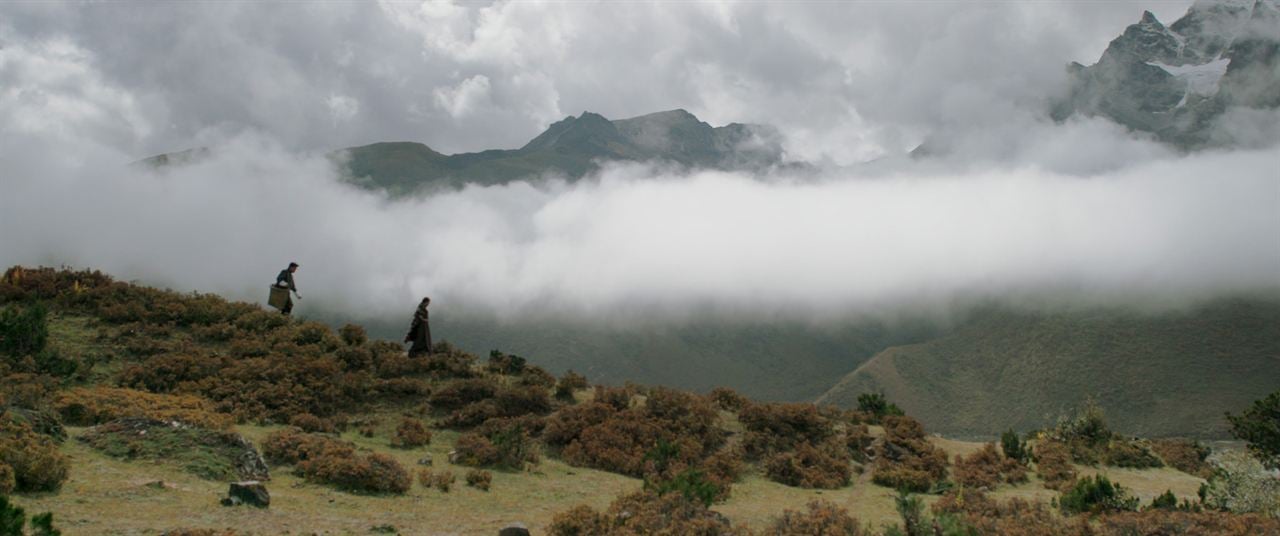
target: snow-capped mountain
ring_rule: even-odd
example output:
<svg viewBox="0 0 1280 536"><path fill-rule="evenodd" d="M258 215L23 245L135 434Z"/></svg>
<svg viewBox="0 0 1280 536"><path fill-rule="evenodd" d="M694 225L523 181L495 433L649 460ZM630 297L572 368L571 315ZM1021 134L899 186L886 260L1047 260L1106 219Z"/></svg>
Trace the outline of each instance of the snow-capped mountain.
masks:
<svg viewBox="0 0 1280 536"><path fill-rule="evenodd" d="M1097 63L1087 67L1075 62L1070 66L1071 88L1069 96L1054 107L1053 116L1060 120L1076 113L1106 116L1134 130L1152 133L1159 139L1187 148L1229 143L1215 123L1232 107L1271 109L1280 106L1280 0L1199 0L1179 20L1166 27L1151 12L1145 12L1139 22L1128 27L1123 34L1112 41Z"/></svg>

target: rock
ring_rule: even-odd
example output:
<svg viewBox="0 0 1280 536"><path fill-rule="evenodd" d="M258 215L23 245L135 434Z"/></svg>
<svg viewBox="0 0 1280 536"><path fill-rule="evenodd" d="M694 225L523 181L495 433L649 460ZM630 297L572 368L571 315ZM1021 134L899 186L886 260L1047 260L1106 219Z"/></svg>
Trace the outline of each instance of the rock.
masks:
<svg viewBox="0 0 1280 536"><path fill-rule="evenodd" d="M523 523L515 522L508 525L499 531L499 536L530 536L530 532Z"/></svg>
<svg viewBox="0 0 1280 536"><path fill-rule="evenodd" d="M231 483L228 492L228 497L232 502L239 501L237 504L241 503L247 504L261 508L267 508L270 503L270 497L265 485L258 481L244 481ZM223 505L227 505L225 499Z"/></svg>
<svg viewBox="0 0 1280 536"><path fill-rule="evenodd" d="M206 429L177 422L134 417L126 417L92 427L76 438L98 450L111 454L115 452L143 452L147 458L169 460L199 468L206 465L183 463L195 457L204 456L225 460L232 470L224 474L196 474L205 478L225 481L235 479L250 481L270 481L269 470L264 459L252 443L240 435L227 431Z"/></svg>
<svg viewBox="0 0 1280 536"><path fill-rule="evenodd" d="M429 466L433 465L433 457L428 454L419 459L417 463L423 466Z"/></svg>
<svg viewBox="0 0 1280 536"><path fill-rule="evenodd" d="M447 454L447 459L450 464L456 464L459 456L456 450L452 450Z"/></svg>

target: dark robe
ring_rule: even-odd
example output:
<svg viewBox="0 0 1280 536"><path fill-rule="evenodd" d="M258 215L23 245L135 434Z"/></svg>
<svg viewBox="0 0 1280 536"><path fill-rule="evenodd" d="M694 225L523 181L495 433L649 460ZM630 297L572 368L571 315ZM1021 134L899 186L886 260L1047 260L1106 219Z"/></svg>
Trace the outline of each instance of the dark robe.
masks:
<svg viewBox="0 0 1280 536"><path fill-rule="evenodd" d="M426 354L430 355L432 346L432 340L428 320L428 314L426 305L420 305L415 313L410 329L404 340L412 344L408 352L410 356Z"/></svg>

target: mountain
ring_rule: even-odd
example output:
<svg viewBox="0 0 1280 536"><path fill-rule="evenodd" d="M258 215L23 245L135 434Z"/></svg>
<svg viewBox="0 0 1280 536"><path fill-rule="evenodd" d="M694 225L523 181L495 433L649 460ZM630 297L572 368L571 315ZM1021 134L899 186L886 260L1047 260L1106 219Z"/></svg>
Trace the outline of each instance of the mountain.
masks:
<svg viewBox="0 0 1280 536"><path fill-rule="evenodd" d="M384 190L393 195L404 195L425 187L460 187L466 184L490 185L545 175L559 175L573 180L595 171L603 161L652 161L692 168L735 170L757 170L784 164L779 134L772 127L734 123L720 127L713 127L684 110L673 110L613 121L598 114L587 112L557 122L519 149L443 155L420 143L402 142L378 143L335 151L331 155L349 181L368 188Z"/></svg>
<svg viewBox="0 0 1280 536"><path fill-rule="evenodd" d="M859 367L818 399L820 403L854 407L858 393L881 392L932 429L956 435L991 435L1010 427L1024 431L1053 424L1055 418L1093 395L1106 411L1114 428L1125 433L1155 436L1179 435L1217 437L1226 435L1225 411L1234 411L1280 387L1280 297L1226 299L1180 312L1149 314L1106 309L1056 313L1017 312L993 307L978 311L954 330L936 339L887 349Z"/></svg>
<svg viewBox="0 0 1280 536"><path fill-rule="evenodd" d="M1215 134L1216 121L1231 107L1272 109L1280 105L1280 4L1275 0L1198 0L1185 15L1167 27L1149 12L1110 43L1096 64L1088 66L1073 62L1069 67L1070 80L1069 96L1054 105L1051 115L1060 121L1074 114L1107 117L1135 131L1146 132L1167 143L1188 149L1231 143Z"/></svg>

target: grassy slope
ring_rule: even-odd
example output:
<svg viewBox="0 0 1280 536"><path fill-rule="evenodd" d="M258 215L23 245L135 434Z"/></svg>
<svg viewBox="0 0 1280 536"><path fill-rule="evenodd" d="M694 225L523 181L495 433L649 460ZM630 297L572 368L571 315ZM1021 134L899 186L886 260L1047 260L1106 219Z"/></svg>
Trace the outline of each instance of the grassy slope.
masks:
<svg viewBox="0 0 1280 536"><path fill-rule="evenodd" d="M59 494L15 496L17 503L31 511L53 511L66 535L157 534L172 528L235 528L263 534L294 533L367 534L372 526L390 524L405 534L493 534L512 521L522 522L535 533L543 533L554 514L580 503L603 509L615 496L640 489L639 480L601 471L572 467L548 457L528 472L494 472L492 491L484 492L463 485L466 468L443 462L458 434L440 430L428 447L412 450L391 449L387 444L388 424L371 440L349 432L344 438L370 450L391 454L407 466L416 468L416 461L426 452L435 458L434 470L451 469L460 480L448 494L417 485L404 496L371 496L346 493L304 481L277 467L268 485L273 503L268 510L217 507L216 500L226 492L226 484L199 479L168 463L130 462L109 458L71 439L62 447L73 459L72 476ZM731 499L714 507L736 523L762 528L785 509L801 509L810 500L823 499L839 504L864 523L877 527L900 521L893 505L894 491L870 483L868 475L862 475L850 486L836 490L808 490L783 486L752 473L734 487ZM1170 469L1140 471L1109 468L1102 471L1134 492L1145 503L1168 488L1181 498L1194 499L1201 480ZM1044 489L1033 475L1032 481L1015 487L1005 487L992 495L997 498L1017 497L1047 501L1056 494ZM980 444L934 438L935 442L952 454L975 451ZM276 427L241 426L238 431L257 442ZM1084 475L1099 471L1079 466ZM162 480L164 488L147 485ZM73 437L84 430L71 429ZM924 496L930 504L937 497Z"/></svg>
<svg viewBox="0 0 1280 536"><path fill-rule="evenodd" d="M422 488L417 482L405 496L373 496L349 494L306 482L277 466L268 485L274 502L268 510L217 507L216 502L226 489L226 483L203 480L184 472L172 462L126 461L110 458L72 439L61 447L72 459L71 477L60 493L15 496L15 502L33 512L54 511L64 534L159 534L174 527L235 528L265 534L290 533L368 534L372 526L390 524L405 534L490 534L516 520L541 533L555 514L580 503L603 509L615 496L641 488L637 479L590 469L576 468L549 457L526 472L494 472L493 490L485 493L465 486L462 481L467 467L449 465L445 460L459 433L436 429L430 446L411 450L392 449L388 443L399 414L387 409L372 415L380 422L373 439L348 432L343 437L367 450L388 453L416 472L418 459L428 452L435 459L434 470L449 469L460 479L450 494ZM876 527L899 521L893 506L894 491L869 483L869 475L860 475L851 486L836 490L804 490L771 482L752 472L733 488L731 499L714 507L735 522L761 528L785 509L800 509L812 499L826 499L846 508L863 522ZM1170 488L1181 498L1193 498L1201 480L1169 469L1143 471L1106 469L1106 473L1134 491L1144 502ZM97 338L98 323L93 319L62 315L51 318L51 342L62 351L89 352L104 350ZM998 491L993 496L1048 500L1054 496L1033 477L1030 483ZM933 441L952 456L976 451L982 444L932 437ZM239 426L236 430L256 443L280 427ZM722 423L729 431L742 431L733 418ZM186 334L176 330L171 336L185 339ZM75 427L69 431L73 437L84 432ZM162 488L147 484L162 480ZM1086 474L1095 469L1078 468Z"/></svg>
<svg viewBox="0 0 1280 536"><path fill-rule="evenodd" d="M1099 400L1115 430L1142 436L1177 435L1211 437L1225 436L1224 411L1237 411L1280 386L1280 301L1269 299L1219 301L1187 312L1150 316L1114 311L1038 314L991 310L980 313L950 334L932 341L888 349L851 373L818 400L824 403L853 406L858 393L881 390L932 430L953 434L988 435L1009 427L1026 430L1052 423L1053 419L1091 394Z"/></svg>

